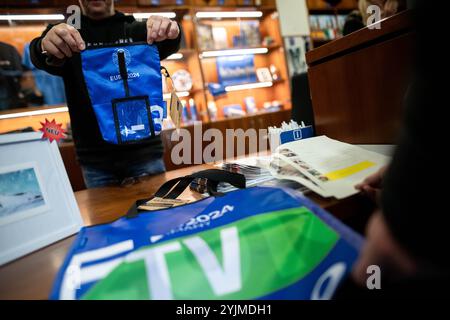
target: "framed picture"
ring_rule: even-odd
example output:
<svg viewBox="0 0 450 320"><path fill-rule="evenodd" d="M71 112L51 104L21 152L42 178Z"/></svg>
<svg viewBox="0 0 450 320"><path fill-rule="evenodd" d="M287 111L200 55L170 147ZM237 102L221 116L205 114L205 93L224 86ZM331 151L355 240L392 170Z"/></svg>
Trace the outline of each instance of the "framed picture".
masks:
<svg viewBox="0 0 450 320"><path fill-rule="evenodd" d="M218 57L216 60L216 65L218 76L219 83L224 86L230 86L248 83L252 83L257 82L257 78L255 70L255 66L254 55L243 55L239 56L228 56Z"/></svg>
<svg viewBox="0 0 450 320"><path fill-rule="evenodd" d="M228 42L228 37L226 28L222 27L213 27L212 30L214 45L215 49L218 50L225 49L229 47Z"/></svg>
<svg viewBox="0 0 450 320"><path fill-rule="evenodd" d="M32 132L26 133L0 135L0 198L0 266L31 252L78 232L82 225L82 219L66 172L56 142L51 143L47 140L41 140L41 133Z"/></svg>
<svg viewBox="0 0 450 320"><path fill-rule="evenodd" d="M0 226L4 225L25 219L34 215L46 212L49 208L46 199L42 185L42 181L36 163L22 163L24 164L15 165L8 167L0 167Z"/></svg>
<svg viewBox="0 0 450 320"><path fill-rule="evenodd" d="M212 26L207 24L198 24L196 27L197 32L197 36L198 46L201 51L209 50L213 50L214 48L214 41L213 37Z"/></svg>
<svg viewBox="0 0 450 320"><path fill-rule="evenodd" d="M273 80L272 77L272 75L269 69L270 68L259 68L256 70L258 81L263 82L269 82Z"/></svg>

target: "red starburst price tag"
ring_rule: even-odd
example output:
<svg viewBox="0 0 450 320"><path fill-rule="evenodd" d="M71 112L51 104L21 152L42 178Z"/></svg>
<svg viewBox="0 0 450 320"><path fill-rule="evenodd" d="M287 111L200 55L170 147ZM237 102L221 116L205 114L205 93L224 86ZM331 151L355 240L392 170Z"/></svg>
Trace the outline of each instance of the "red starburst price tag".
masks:
<svg viewBox="0 0 450 320"><path fill-rule="evenodd" d="M57 124L54 118L50 123L47 119L45 119L45 123L39 122L43 126L39 130L44 133L43 134L42 139L49 139L50 143L54 140L58 141L59 143L60 139L65 137L65 131L62 127L62 124Z"/></svg>

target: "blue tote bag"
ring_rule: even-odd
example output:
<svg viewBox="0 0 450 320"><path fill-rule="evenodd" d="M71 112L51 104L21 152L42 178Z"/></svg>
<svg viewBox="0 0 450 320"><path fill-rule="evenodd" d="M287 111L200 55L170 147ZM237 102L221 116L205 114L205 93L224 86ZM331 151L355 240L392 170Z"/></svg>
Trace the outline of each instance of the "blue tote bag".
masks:
<svg viewBox="0 0 450 320"><path fill-rule="evenodd" d="M228 193L219 197L209 197L190 204L139 214L133 218L123 217L111 223L83 228L77 236L59 272L50 299L291 299L328 299L332 297L338 285L349 274L363 243L363 239L332 216L294 190L270 187L253 187Z"/></svg>
<svg viewBox="0 0 450 320"><path fill-rule="evenodd" d="M145 43L133 43L131 44L122 44L89 48L81 53L83 75L102 136L106 142L114 144L122 144L131 143L151 138L160 133L162 129L162 120L164 112L161 69L159 53L156 46Z"/></svg>

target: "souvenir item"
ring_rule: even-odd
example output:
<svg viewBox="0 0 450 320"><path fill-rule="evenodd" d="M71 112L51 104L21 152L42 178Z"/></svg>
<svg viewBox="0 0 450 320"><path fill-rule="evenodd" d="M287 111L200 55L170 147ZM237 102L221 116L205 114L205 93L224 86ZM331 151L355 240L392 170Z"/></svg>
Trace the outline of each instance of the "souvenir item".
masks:
<svg viewBox="0 0 450 320"><path fill-rule="evenodd" d="M131 143L153 137L161 131L155 132L153 116L162 122L163 104L159 53L157 47L141 43L127 44L89 48L81 53L82 67L85 82L103 139L107 142L114 144L120 144Z"/></svg>

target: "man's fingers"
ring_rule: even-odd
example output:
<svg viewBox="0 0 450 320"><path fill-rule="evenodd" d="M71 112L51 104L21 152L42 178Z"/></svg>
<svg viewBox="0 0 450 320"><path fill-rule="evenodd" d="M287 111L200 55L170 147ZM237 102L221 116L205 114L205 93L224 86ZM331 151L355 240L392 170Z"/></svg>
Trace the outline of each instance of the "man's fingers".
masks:
<svg viewBox="0 0 450 320"><path fill-rule="evenodd" d="M86 47L85 43L80 34L78 30L72 27L70 27L69 30L72 36L77 44L78 50L83 51Z"/></svg>
<svg viewBox="0 0 450 320"><path fill-rule="evenodd" d="M58 48L59 48L59 50L63 52L66 57L71 58L73 55L73 53L71 49L67 43L63 42Z"/></svg>
<svg viewBox="0 0 450 320"><path fill-rule="evenodd" d="M179 33L179 29L178 24L174 21L172 21L170 25L170 27L168 33L168 38L171 39L175 39L177 38Z"/></svg>
<svg viewBox="0 0 450 320"><path fill-rule="evenodd" d="M169 19L165 19L163 20L162 21L160 27L158 31L158 36L157 40L159 41L163 40L167 38L168 29L170 25L171 21Z"/></svg>
<svg viewBox="0 0 450 320"><path fill-rule="evenodd" d="M74 38L69 30L64 28L65 29L59 29L55 30L55 33L69 46L71 51L75 52L79 52L78 45Z"/></svg>
<svg viewBox="0 0 450 320"><path fill-rule="evenodd" d="M363 184L369 185L373 187L379 187L381 183L381 176L377 173L368 177L364 180Z"/></svg>
<svg viewBox="0 0 450 320"><path fill-rule="evenodd" d="M74 27L67 25L61 24L56 26L49 31L45 37L42 42L42 48L52 55L60 59L67 57L72 57L74 52L78 52L85 49L85 44L78 31Z"/></svg>
<svg viewBox="0 0 450 320"><path fill-rule="evenodd" d="M151 18L150 17L147 21L147 43L152 44L153 40L152 42L151 35L151 30L153 25L153 21L155 21Z"/></svg>
<svg viewBox="0 0 450 320"><path fill-rule="evenodd" d="M153 22L151 30L151 36L153 40L156 40L158 37L158 33L162 23L162 21L161 19L157 19Z"/></svg>
<svg viewBox="0 0 450 320"><path fill-rule="evenodd" d="M154 17L152 22L151 24L151 28L148 28L147 31L148 35L150 38L151 43L152 43L157 40L158 36L159 29L161 25L162 21L160 18L158 18Z"/></svg>
<svg viewBox="0 0 450 320"><path fill-rule="evenodd" d="M365 196L367 196L374 201L378 200L377 199L377 195L379 191L379 189L375 189L367 186L364 186L362 191L367 195Z"/></svg>
<svg viewBox="0 0 450 320"><path fill-rule="evenodd" d="M65 57L64 55L51 41L47 40L44 44L44 47L49 54L56 57L60 59L62 59Z"/></svg>
<svg viewBox="0 0 450 320"><path fill-rule="evenodd" d="M177 23L169 19L157 16L153 16L155 17L150 17L147 21L147 43L151 44L156 41L162 41L166 39L176 39L179 33L179 28Z"/></svg>
<svg viewBox="0 0 450 320"><path fill-rule="evenodd" d="M72 51L68 45L63 38L60 37L55 33L54 37L52 37L51 42L62 52L63 52L66 57L71 57L72 55Z"/></svg>

